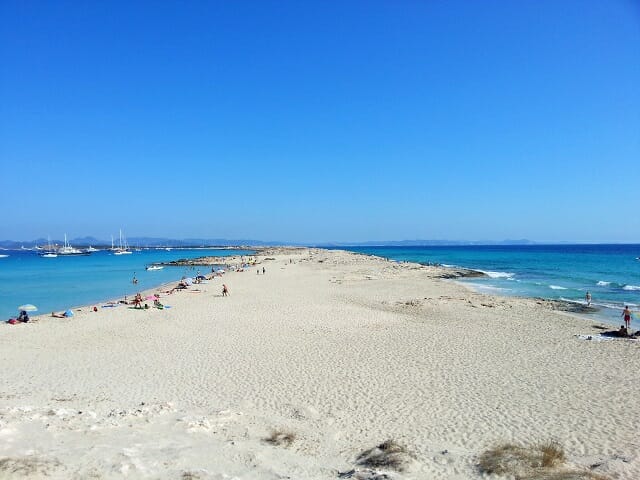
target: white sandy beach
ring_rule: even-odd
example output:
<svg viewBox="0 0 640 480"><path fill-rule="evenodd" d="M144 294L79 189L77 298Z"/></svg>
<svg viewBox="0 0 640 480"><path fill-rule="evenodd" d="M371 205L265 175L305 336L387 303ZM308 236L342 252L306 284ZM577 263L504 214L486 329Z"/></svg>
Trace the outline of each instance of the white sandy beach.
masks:
<svg viewBox="0 0 640 480"><path fill-rule="evenodd" d="M335 479L343 471L357 478L436 479L483 479L476 466L478 456L488 447L503 442L527 443L555 440L564 447L569 464L615 479L640 479L640 381L640 342L631 340L587 341L578 334L598 334L589 320L554 311L536 300L493 297L476 293L452 281L437 278L445 270L338 251L273 249L258 256L259 265L239 274L235 272L160 298L170 309L133 310L124 305L92 311L85 307L69 320L42 316L27 324L0 327L0 478ZM391 438L409 451L403 472L357 466L357 455ZM264 440L274 431L288 432L294 437L290 444L275 445ZM230 297L221 297L222 282L229 286Z"/></svg>

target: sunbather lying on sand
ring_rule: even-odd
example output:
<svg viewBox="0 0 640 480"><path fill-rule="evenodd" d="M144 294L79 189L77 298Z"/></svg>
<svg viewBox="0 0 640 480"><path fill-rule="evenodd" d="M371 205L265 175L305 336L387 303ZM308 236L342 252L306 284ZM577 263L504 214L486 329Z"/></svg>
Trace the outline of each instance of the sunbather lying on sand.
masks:
<svg viewBox="0 0 640 480"><path fill-rule="evenodd" d="M169 290L164 293L171 294L176 290L183 290L188 288L188 284L186 282L182 281L180 281L176 286L170 290Z"/></svg>
<svg viewBox="0 0 640 480"><path fill-rule="evenodd" d="M625 325L621 325L620 330L606 331L599 334L602 336L608 337L612 337L633 338L640 337L640 331L633 333L628 330Z"/></svg>

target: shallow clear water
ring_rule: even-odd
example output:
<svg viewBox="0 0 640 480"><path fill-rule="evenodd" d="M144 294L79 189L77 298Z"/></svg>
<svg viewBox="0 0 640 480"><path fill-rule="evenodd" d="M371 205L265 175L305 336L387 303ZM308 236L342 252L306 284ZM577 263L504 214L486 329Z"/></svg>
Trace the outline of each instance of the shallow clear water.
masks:
<svg viewBox="0 0 640 480"><path fill-rule="evenodd" d="M594 316L613 325L622 325L621 311L626 304L634 310L633 328L640 329L640 259L640 245L536 245L510 246L445 246L423 247L347 247L348 250L375 255L396 260L459 266L484 271L489 277L463 280L479 290L494 294L569 300L584 303L587 290L592 294L592 304L600 309Z"/></svg>
<svg viewBox="0 0 640 480"><path fill-rule="evenodd" d="M178 280L184 276L194 276L199 268L165 266L163 270L146 271L145 266L155 262L166 262L183 258L194 258L202 256L213 256L248 255L254 253L247 250L199 249L187 250L153 250L136 251L129 255L114 255L108 251L100 251L87 256L59 256L55 258L42 258L32 251L0 251L5 257L0 257L0 319L6 319L17 316L17 306L28 303L36 305L39 309L38 314L60 311L76 306L97 304L110 299L119 299L137 292L153 288L165 283ZM132 283L134 274L138 280L137 286ZM202 274L207 273L202 266Z"/></svg>

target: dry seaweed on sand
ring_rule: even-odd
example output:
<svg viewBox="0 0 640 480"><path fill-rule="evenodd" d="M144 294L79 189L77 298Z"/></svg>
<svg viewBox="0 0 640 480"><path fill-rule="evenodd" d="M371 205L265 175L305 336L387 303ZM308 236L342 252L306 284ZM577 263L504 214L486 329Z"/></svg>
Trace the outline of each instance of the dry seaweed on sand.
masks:
<svg viewBox="0 0 640 480"><path fill-rule="evenodd" d="M392 440L388 440L376 446L360 453L356 459L356 464L362 466L370 468L383 468L392 469L398 471L403 471L407 462L408 453L405 447Z"/></svg>
<svg viewBox="0 0 640 480"><path fill-rule="evenodd" d="M478 459L478 467L481 473L508 476L516 480L607 480L606 477L584 470L575 469L565 465L566 457L562 447L556 440L527 446L505 443L489 449L482 453Z"/></svg>
<svg viewBox="0 0 640 480"><path fill-rule="evenodd" d="M266 442L275 446L290 446L296 438L296 434L292 432L284 430L272 430L270 435L262 440Z"/></svg>

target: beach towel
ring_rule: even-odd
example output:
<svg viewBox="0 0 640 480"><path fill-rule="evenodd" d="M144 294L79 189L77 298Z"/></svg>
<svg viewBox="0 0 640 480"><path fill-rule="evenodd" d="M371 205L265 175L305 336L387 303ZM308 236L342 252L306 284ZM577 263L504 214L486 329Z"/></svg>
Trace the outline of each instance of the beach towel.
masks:
<svg viewBox="0 0 640 480"><path fill-rule="evenodd" d="M597 334L593 335L583 334L574 335L580 340L599 341L604 341L613 340L613 337L604 337Z"/></svg>
<svg viewBox="0 0 640 480"><path fill-rule="evenodd" d="M594 341L600 342L605 341L617 340L638 341L639 339L635 337L631 336L627 337L620 337L608 335L592 334L594 335L584 334L577 334L576 337L581 340Z"/></svg>

